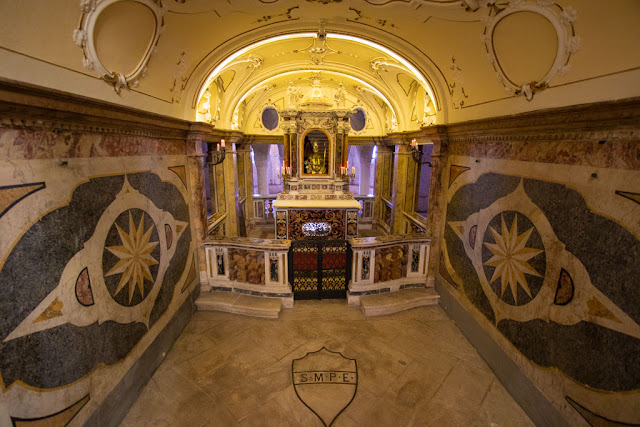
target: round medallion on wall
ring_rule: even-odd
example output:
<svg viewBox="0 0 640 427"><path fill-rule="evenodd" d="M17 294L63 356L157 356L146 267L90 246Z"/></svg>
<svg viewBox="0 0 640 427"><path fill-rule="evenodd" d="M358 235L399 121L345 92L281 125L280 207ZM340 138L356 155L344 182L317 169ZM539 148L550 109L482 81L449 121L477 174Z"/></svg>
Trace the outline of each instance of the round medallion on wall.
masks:
<svg viewBox="0 0 640 427"><path fill-rule="evenodd" d="M358 132L363 130L366 124L366 116L364 110L361 108L357 108L355 112L350 116L350 123L351 127L354 131Z"/></svg>
<svg viewBox="0 0 640 427"><path fill-rule="evenodd" d="M482 260L485 275L493 291L507 304L519 306L526 304L533 300L541 289L546 266L546 255L540 234L529 218L520 212L512 211L504 211L492 218L484 234L482 253Z"/></svg>
<svg viewBox="0 0 640 427"><path fill-rule="evenodd" d="M103 267L105 284L112 298L119 304L126 307L134 306L142 302L150 292L153 287L157 277L160 258L160 243L156 225L148 213L139 209L131 209L123 212L118 216L108 232L103 253Z"/></svg>
<svg viewBox="0 0 640 427"><path fill-rule="evenodd" d="M276 129L279 123L279 117L277 112L275 108L271 107L267 107L263 110L261 118L263 125L266 129L271 130Z"/></svg>

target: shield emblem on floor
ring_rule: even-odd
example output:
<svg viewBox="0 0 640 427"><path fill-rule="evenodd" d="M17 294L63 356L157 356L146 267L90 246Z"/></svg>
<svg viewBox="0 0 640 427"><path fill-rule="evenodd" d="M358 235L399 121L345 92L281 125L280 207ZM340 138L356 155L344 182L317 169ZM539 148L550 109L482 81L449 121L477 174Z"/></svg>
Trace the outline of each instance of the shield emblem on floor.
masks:
<svg viewBox="0 0 640 427"><path fill-rule="evenodd" d="M329 351L324 347L318 351L309 353L300 359L294 359L292 363L292 373L294 389L299 399L318 416L325 426L330 426L337 417L354 399L357 388L357 365L356 360L345 357L341 353Z"/></svg>

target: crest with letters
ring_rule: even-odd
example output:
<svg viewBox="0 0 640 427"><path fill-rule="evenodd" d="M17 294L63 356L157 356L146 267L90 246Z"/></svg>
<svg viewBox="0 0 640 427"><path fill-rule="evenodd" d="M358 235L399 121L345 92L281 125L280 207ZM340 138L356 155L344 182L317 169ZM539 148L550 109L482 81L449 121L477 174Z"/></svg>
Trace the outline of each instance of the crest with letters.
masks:
<svg viewBox="0 0 640 427"><path fill-rule="evenodd" d="M292 360L292 376L294 389L299 399L313 412L318 416L325 426L330 426L334 421L354 399L357 389L358 376L356 360L344 356L338 352L332 352L324 347L317 351L309 353L301 358Z"/></svg>

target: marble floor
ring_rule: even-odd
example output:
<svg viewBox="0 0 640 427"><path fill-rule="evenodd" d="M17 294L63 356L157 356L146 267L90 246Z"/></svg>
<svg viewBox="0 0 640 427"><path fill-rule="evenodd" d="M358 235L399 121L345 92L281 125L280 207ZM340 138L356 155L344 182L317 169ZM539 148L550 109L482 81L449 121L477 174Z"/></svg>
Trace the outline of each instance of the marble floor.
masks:
<svg viewBox="0 0 640 427"><path fill-rule="evenodd" d="M421 307L386 316L366 319L359 308L348 307L343 299L318 301L296 301L293 309L284 309L277 320L259 319L219 312L197 312L123 421L122 426L170 425L176 426L323 426L322 422L299 398L293 386L292 361L324 347L357 361L357 385L354 399L333 422L333 426L531 426L532 422L511 397L478 354L439 306ZM329 387L328 400L345 390L344 384L337 387L322 385L318 390Z"/></svg>

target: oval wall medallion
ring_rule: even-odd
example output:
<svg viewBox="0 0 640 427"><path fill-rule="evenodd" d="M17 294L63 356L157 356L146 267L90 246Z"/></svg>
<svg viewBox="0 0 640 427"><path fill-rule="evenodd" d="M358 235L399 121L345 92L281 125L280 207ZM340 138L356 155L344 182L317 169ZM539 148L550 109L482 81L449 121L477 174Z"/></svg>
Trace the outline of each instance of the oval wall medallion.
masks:
<svg viewBox="0 0 640 427"><path fill-rule="evenodd" d="M159 37L164 27L164 15L167 11L162 6L159 0L81 0L80 4L82 15L79 29L74 30L73 37L76 45L83 48L84 57L83 64L88 70L95 70L103 80L112 85L118 95L123 87L129 88L137 86L139 80L144 74L151 56L158 42ZM109 70L99 57L96 45L96 25L101 15L108 7L122 2L137 3L146 7L151 12L154 22L154 27L148 44L137 64L132 70Z"/></svg>
<svg viewBox="0 0 640 427"><path fill-rule="evenodd" d="M524 0L517 0L510 3L503 9L494 8L496 14L485 19L486 26L482 38L486 48L488 59L495 69L499 81L504 85L506 90L514 95L522 95L530 102L535 92L546 88L552 78L558 74L564 75L569 69L569 58L580 48L580 38L575 35L574 23L576 19L576 10L569 6L563 7L551 0L539 0L535 3ZM497 26L504 18L522 12L528 12L538 14L551 23L557 35L557 51L552 65L540 80L528 82L518 82L506 74L497 54L494 42L495 31Z"/></svg>

